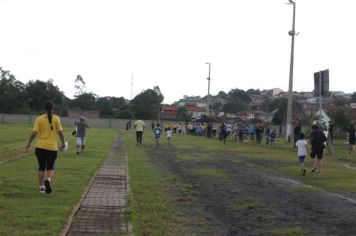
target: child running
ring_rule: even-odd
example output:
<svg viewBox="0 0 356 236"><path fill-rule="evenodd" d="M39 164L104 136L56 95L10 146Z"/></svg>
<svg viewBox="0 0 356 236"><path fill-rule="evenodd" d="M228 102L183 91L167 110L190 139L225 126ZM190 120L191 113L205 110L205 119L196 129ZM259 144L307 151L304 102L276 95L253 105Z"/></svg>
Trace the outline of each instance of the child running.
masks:
<svg viewBox="0 0 356 236"><path fill-rule="evenodd" d="M172 137L173 132L172 131L170 127L169 127L167 131L166 130L166 135L168 142L169 144Z"/></svg>
<svg viewBox="0 0 356 236"><path fill-rule="evenodd" d="M153 133L154 132L156 144L156 148L157 150L160 144L159 142L160 140L161 130L160 125L158 122L155 129L154 127Z"/></svg>
<svg viewBox="0 0 356 236"><path fill-rule="evenodd" d="M299 139L295 144L297 148L297 153L299 161L300 166L300 170L303 176L306 174L306 170L304 164L305 157L307 156L307 142L304 138L304 133L300 133L299 135Z"/></svg>

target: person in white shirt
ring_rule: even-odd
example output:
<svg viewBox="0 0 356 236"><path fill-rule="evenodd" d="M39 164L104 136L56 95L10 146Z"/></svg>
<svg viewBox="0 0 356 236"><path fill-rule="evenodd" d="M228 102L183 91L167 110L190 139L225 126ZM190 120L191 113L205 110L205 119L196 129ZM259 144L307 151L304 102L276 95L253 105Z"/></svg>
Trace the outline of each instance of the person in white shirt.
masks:
<svg viewBox="0 0 356 236"><path fill-rule="evenodd" d="M167 131L166 130L166 135L168 142L169 144L172 137L173 132L170 127L169 127Z"/></svg>
<svg viewBox="0 0 356 236"><path fill-rule="evenodd" d="M300 170L303 176L306 174L306 170L304 164L305 157L307 156L307 142L304 138L304 133L300 133L299 135L299 139L295 144L297 148L297 154L299 161L300 166Z"/></svg>

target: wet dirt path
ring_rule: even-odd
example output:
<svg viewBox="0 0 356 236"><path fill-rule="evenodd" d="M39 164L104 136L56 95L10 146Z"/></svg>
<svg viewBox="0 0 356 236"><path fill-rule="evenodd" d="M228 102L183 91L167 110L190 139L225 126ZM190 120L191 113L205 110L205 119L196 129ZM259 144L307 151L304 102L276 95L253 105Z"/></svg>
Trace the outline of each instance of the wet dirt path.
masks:
<svg viewBox="0 0 356 236"><path fill-rule="evenodd" d="M191 235L287 235L288 229L295 230L300 233L291 235L356 235L356 196L350 192L347 198L340 194L329 193L320 189L305 185L276 172L280 164L241 156L237 154L220 155L216 153L202 153L202 151L186 150L176 150L173 146L163 145L159 150L149 149L148 154L155 165L160 167L170 181L170 195L172 204L177 210L181 232L172 232L176 235L182 234Z"/></svg>

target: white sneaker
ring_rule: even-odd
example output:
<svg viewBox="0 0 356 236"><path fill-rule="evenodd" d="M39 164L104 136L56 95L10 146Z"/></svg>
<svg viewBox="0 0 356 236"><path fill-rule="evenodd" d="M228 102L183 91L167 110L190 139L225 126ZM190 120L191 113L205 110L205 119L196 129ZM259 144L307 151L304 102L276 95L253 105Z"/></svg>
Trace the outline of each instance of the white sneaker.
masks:
<svg viewBox="0 0 356 236"><path fill-rule="evenodd" d="M40 187L39 190L40 193L45 193L45 188L44 187Z"/></svg>

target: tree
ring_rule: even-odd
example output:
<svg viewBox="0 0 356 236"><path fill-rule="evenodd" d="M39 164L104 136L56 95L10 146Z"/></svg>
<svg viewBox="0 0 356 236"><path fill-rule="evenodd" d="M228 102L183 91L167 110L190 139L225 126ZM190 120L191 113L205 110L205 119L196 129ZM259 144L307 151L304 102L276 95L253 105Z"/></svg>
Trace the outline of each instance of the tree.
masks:
<svg viewBox="0 0 356 236"><path fill-rule="evenodd" d="M284 115L285 110L278 110L274 115L274 117L272 119L272 123L276 125L279 125L283 123L285 119L285 113Z"/></svg>
<svg viewBox="0 0 356 236"><path fill-rule="evenodd" d="M131 106L127 104L126 104L122 106L121 105L120 110L119 110L115 113L115 117L117 118L124 119L132 119L134 118L134 114L131 109Z"/></svg>
<svg viewBox="0 0 356 236"><path fill-rule="evenodd" d="M76 80L75 78L75 83L74 87L76 91L75 92L75 97L79 96L85 93L86 91L85 83L81 75L77 75Z"/></svg>
<svg viewBox="0 0 356 236"><path fill-rule="evenodd" d="M247 94L252 95L260 95L260 91L258 88L257 90L253 89L248 89L246 92Z"/></svg>
<svg viewBox="0 0 356 236"><path fill-rule="evenodd" d="M160 105L164 98L158 86L156 86L152 89L148 89L143 91L139 94L131 101L132 107L132 109L136 118L141 119L157 119L160 109Z"/></svg>
<svg viewBox="0 0 356 236"><path fill-rule="evenodd" d="M106 117L112 117L114 113L113 114L113 109L110 102L110 97L101 97L97 99L96 104L97 109L99 110L99 114L101 118Z"/></svg>
<svg viewBox="0 0 356 236"><path fill-rule="evenodd" d="M25 90L26 98L28 101L29 106L32 112L33 111L41 111L44 109L43 106L46 101L51 100L54 102L56 109L61 109L63 108L64 100L64 96L63 92L59 90L58 86L53 85L53 81L51 79L47 81L46 82L37 80L35 81L29 81L26 85Z"/></svg>
<svg viewBox="0 0 356 236"><path fill-rule="evenodd" d="M0 66L0 112L8 113L17 112L18 112L26 110L26 100L24 94L25 85L21 82L17 80L16 80L15 76L10 73L10 71L7 71L3 70Z"/></svg>
<svg viewBox="0 0 356 236"><path fill-rule="evenodd" d="M219 91L218 95L217 96L221 98L226 99L228 98L228 95L223 91Z"/></svg>
<svg viewBox="0 0 356 236"><path fill-rule="evenodd" d="M94 110L97 108L96 105L96 101L97 95L93 93L83 93L72 100L71 105L71 107L76 107L80 108L84 110Z"/></svg>
<svg viewBox="0 0 356 236"><path fill-rule="evenodd" d="M227 102L223 107L223 111L229 113L233 113L246 110L248 106L248 104L251 100L250 96L244 91L239 89L232 89L228 94Z"/></svg>
<svg viewBox="0 0 356 236"><path fill-rule="evenodd" d="M356 103L356 92L354 92L351 96L351 103Z"/></svg>
<svg viewBox="0 0 356 236"><path fill-rule="evenodd" d="M286 98L276 98L274 99L267 99L263 105L264 111L271 112L277 110L278 110L275 114L272 120L273 124L281 124L285 122L286 120L288 99ZM302 105L295 99L293 99L293 103L292 106L293 110L293 114L297 114L298 118L300 118L300 114L304 114Z"/></svg>
<svg viewBox="0 0 356 236"><path fill-rule="evenodd" d="M338 107L345 107L345 106L348 102L345 98L341 97L335 97L333 100L334 105Z"/></svg>
<svg viewBox="0 0 356 236"><path fill-rule="evenodd" d="M122 108L127 106L127 102L124 97L109 97L109 99L111 106L112 107L114 111L118 111L122 109Z"/></svg>
<svg viewBox="0 0 356 236"><path fill-rule="evenodd" d="M351 121L350 118L349 119L345 113L345 110L341 108L338 108L336 111L330 114L331 118L333 121L335 125L335 126L339 127L343 130L347 130L347 129L349 126Z"/></svg>
<svg viewBox="0 0 356 236"><path fill-rule="evenodd" d="M192 120L192 115L188 113L188 112L185 106L179 106L178 108L178 112L176 118L178 120L184 121L188 122Z"/></svg>
<svg viewBox="0 0 356 236"><path fill-rule="evenodd" d="M210 108L216 112L217 113L223 109L223 106L220 102L216 101L218 102L213 102L210 107Z"/></svg>

